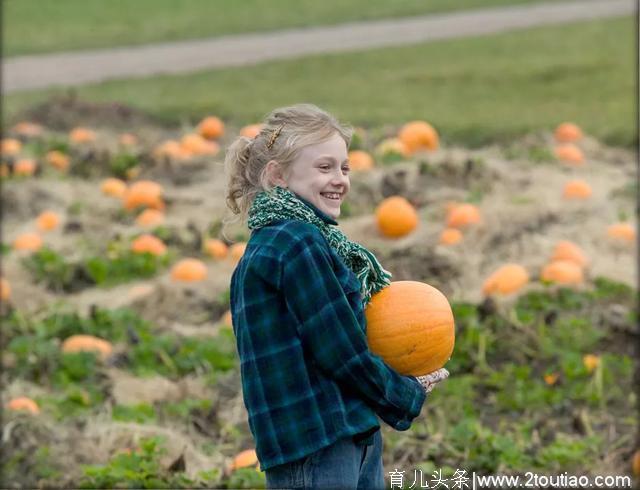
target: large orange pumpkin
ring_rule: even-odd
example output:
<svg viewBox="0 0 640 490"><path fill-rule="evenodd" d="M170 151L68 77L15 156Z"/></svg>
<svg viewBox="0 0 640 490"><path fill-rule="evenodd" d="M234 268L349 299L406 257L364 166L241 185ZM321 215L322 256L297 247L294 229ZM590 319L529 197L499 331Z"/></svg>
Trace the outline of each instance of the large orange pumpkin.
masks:
<svg viewBox="0 0 640 490"><path fill-rule="evenodd" d="M592 189L589 184L582 180L576 179L577 180L572 180L566 183L563 192L563 197L566 199L587 199L591 197L592 193Z"/></svg>
<svg viewBox="0 0 640 490"><path fill-rule="evenodd" d="M20 235L14 240L13 245L14 250L23 250L30 251L34 252L39 250L43 245L43 241L42 237L38 234L33 232L28 232Z"/></svg>
<svg viewBox="0 0 640 490"><path fill-rule="evenodd" d="M50 231L55 229L59 226L60 222L60 218L58 214L52 211L48 210L41 213L37 218L36 223L37 227L40 231L45 232Z"/></svg>
<svg viewBox="0 0 640 490"><path fill-rule="evenodd" d="M135 253L149 253L156 256L161 256L167 253L166 245L158 238L149 234L143 234L136 238L131 245L131 250Z"/></svg>
<svg viewBox="0 0 640 490"><path fill-rule="evenodd" d="M374 295L365 310L367 325L367 337L370 350L381 357L388 364L401 374L416 376L428 374L444 366L452 354L455 340L454 316L448 301L442 293L430 285L414 281L395 281Z"/></svg>
<svg viewBox="0 0 640 490"><path fill-rule="evenodd" d="M608 237L615 240L623 242L631 242L635 241L636 237L635 230L631 224L625 222L621 222L612 225L608 227L607 232Z"/></svg>
<svg viewBox="0 0 640 490"><path fill-rule="evenodd" d="M29 158L23 158L15 162L13 171L16 176L20 175L21 176L31 176L35 173L36 169L36 164L34 160Z"/></svg>

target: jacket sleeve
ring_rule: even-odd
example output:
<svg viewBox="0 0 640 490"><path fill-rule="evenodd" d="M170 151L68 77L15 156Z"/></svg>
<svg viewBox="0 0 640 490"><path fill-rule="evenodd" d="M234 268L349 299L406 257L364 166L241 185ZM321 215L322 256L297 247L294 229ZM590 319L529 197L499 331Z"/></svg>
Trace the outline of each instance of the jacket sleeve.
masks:
<svg viewBox="0 0 640 490"><path fill-rule="evenodd" d="M340 384L356 390L369 406L388 424L398 430L408 430L414 417L418 416L426 397L424 390L415 378L397 373L378 356L370 352L365 335L361 328L342 287L334 273L332 259L322 236L309 234L302 238L292 246L282 266L282 287L288 308L296 318L298 330L303 346L310 354L321 369Z"/></svg>

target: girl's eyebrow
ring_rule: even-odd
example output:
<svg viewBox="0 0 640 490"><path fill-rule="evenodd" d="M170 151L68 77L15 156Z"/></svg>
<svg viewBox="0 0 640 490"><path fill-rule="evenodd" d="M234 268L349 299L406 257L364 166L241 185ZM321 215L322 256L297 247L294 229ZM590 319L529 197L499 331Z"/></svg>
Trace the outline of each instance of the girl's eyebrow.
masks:
<svg viewBox="0 0 640 490"><path fill-rule="evenodd" d="M326 160L333 161L331 162L336 162L337 160L333 157L328 155L324 155L317 158L316 158L315 162ZM344 164L349 162L348 158L341 163Z"/></svg>

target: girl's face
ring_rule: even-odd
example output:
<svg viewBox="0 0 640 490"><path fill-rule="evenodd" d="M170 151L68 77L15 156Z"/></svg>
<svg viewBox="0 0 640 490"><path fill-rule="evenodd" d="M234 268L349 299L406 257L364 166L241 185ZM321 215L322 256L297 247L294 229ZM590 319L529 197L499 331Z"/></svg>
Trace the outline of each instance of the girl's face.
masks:
<svg viewBox="0 0 640 490"><path fill-rule="evenodd" d="M345 141L336 133L331 138L324 142L306 147L301 152L297 159L293 162L284 181L290 190L311 203L325 213L335 219L339 217L341 204L350 188L348 155Z"/></svg>

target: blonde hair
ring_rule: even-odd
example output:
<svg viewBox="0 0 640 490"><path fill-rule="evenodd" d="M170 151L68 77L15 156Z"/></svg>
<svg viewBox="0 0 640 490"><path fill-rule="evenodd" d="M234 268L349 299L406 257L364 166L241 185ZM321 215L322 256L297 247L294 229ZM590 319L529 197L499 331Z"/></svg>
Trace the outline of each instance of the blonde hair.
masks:
<svg viewBox="0 0 640 490"><path fill-rule="evenodd" d="M312 104L297 104L291 106L275 109L266 117L261 130L255 138L241 136L232 143L227 151L224 164L227 177L226 205L233 214L223 219L223 236L229 225L239 222L244 223L248 216L248 211L256 195L262 191L271 191L274 187L268 180L268 176L265 171L268 161L276 160L285 174L289 171L290 166L303 148L326 141L336 133L342 137L348 148L353 133L353 129L338 122L335 117Z"/></svg>

